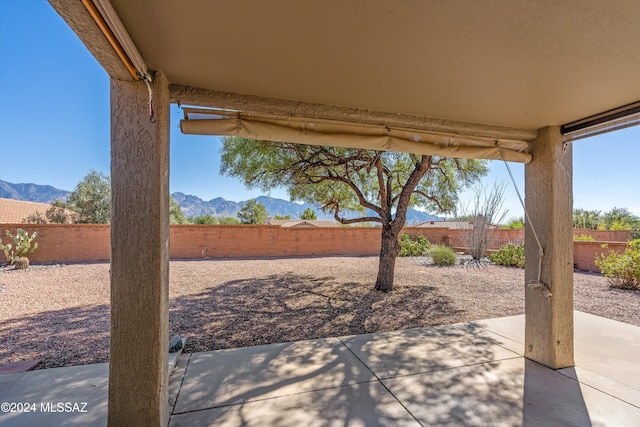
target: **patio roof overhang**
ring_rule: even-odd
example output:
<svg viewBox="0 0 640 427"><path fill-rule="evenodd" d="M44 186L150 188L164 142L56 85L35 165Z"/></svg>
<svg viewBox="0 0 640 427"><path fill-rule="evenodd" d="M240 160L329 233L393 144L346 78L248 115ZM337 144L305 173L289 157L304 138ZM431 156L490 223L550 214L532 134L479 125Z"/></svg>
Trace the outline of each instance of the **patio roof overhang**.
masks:
<svg viewBox="0 0 640 427"><path fill-rule="evenodd" d="M323 119L396 127L423 132L438 132L445 122L449 132L460 138L479 137L533 141L537 129L551 125L562 125L640 100L640 81L637 77L637 65L640 61L637 20L640 16L640 3L625 1L606 3L598 1L531 2L519 1L478 2L335 2L267 2L256 0L225 2L169 2L112 0L113 10L146 68L162 71L172 86L171 99L174 103L292 117L307 121ZM113 78L126 79L131 75L85 12L79 0L50 0L62 16L72 15L72 24L83 30L77 33ZM106 0L83 0L86 4L108 5Z"/></svg>

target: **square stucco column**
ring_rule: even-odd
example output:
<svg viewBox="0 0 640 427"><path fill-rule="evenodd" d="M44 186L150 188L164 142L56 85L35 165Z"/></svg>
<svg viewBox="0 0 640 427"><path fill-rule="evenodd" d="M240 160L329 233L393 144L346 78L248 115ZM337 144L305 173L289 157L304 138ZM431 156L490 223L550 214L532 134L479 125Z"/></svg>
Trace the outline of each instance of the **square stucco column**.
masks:
<svg viewBox="0 0 640 427"><path fill-rule="evenodd" d="M533 159L525 168L525 183L526 205L531 224L527 224L525 232L525 279L527 284L525 294L525 357L529 358L554 369L574 366L573 317L573 226L572 161L572 149L570 144L564 145L559 127L548 127L540 130L537 138L531 145L531 152ZM533 225L544 251L539 280L547 286L552 295L548 298L540 287L529 287L530 282L538 280L540 255L538 247L531 225Z"/></svg>
<svg viewBox="0 0 640 427"><path fill-rule="evenodd" d="M112 196L111 240L111 321L108 426L166 426L168 419L168 306L169 260L169 103L168 80L160 73L156 73L152 83L156 123L150 123L148 103L148 89L144 82L111 80L111 174Z"/></svg>

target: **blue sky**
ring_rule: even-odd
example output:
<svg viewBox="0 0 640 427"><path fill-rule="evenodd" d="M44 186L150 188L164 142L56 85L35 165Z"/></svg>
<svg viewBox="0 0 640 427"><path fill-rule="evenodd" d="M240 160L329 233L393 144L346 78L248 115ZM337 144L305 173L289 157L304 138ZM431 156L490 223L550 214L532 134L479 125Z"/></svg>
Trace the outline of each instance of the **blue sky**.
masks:
<svg viewBox="0 0 640 427"><path fill-rule="evenodd" d="M47 184L70 191L92 169L109 174L109 83L107 75L73 33L45 0L0 0L0 179L15 183ZM640 216L640 126L635 128L574 142L574 208L606 211L614 207L626 207ZM182 135L177 126L182 115L178 106L171 106L171 161L170 190L192 194L206 200L218 197L238 201L261 195L256 191L248 191L238 180L219 176L219 156L220 142L218 138ZM504 166L501 162L490 162L491 173L482 181L490 187L496 180L508 183L504 205L509 211L507 217L522 216L522 209ZM511 163L511 167L520 188L524 192L524 165ZM270 196L288 199L286 192L275 188ZM470 196L468 191L461 196L466 200Z"/></svg>

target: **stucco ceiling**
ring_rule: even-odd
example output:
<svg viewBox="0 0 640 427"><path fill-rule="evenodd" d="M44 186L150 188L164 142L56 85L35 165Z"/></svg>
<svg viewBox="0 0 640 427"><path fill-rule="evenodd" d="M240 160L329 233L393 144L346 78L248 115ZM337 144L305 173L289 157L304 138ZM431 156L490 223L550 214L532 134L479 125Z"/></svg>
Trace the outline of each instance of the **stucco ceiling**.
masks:
<svg viewBox="0 0 640 427"><path fill-rule="evenodd" d="M640 100L640 0L492 1L295 1L277 0L191 1L111 0L114 7L150 69L163 71L171 83L213 90L494 125L534 129L549 125L557 125Z"/></svg>

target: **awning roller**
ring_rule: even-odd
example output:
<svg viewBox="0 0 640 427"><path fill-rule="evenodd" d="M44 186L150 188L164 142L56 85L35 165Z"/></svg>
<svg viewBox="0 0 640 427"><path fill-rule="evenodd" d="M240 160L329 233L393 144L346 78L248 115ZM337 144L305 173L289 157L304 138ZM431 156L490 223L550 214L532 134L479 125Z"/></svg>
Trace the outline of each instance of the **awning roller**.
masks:
<svg viewBox="0 0 640 427"><path fill-rule="evenodd" d="M500 149L507 161L529 163L532 157L528 152L528 145L526 141L507 139L493 139L471 136L419 131L378 125L362 124L332 120L293 117L219 110L184 108L185 119L179 124L183 133L188 134L226 136L237 136L261 140L328 146L371 149L385 151L394 151L447 157L501 160Z"/></svg>

